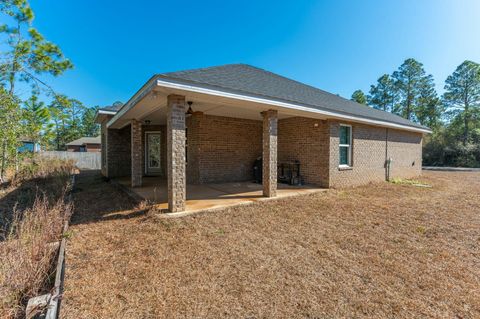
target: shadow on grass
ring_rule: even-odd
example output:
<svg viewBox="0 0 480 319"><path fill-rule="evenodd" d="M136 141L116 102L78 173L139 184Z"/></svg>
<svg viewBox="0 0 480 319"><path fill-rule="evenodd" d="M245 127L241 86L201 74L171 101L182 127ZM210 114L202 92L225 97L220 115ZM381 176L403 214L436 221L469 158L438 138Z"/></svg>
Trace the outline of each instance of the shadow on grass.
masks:
<svg viewBox="0 0 480 319"><path fill-rule="evenodd" d="M140 208L138 204L123 192L108 182L101 174L99 170L86 170L81 172L77 177L73 195L74 207L74 213L69 224L73 225L93 223L114 220L134 218L145 215L146 211Z"/></svg>

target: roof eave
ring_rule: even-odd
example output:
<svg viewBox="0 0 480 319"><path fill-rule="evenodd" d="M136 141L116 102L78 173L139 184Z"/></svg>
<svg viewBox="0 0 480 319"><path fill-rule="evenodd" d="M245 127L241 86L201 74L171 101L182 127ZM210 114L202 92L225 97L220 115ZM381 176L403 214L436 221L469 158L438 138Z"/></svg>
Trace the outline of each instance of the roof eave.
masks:
<svg viewBox="0 0 480 319"><path fill-rule="evenodd" d="M143 98L147 94L156 86L187 91L240 100L260 103L285 108L309 112L344 120L404 130L427 134L433 133L431 129L404 125L386 121L378 120L335 112L317 109L304 105L285 102L268 98L229 92L223 90L207 88L201 86L183 82L176 79L172 80L167 77L161 75L157 75L150 78L135 94L107 123L107 128L112 125L126 113L135 106L137 102Z"/></svg>
<svg viewBox="0 0 480 319"><path fill-rule="evenodd" d="M276 100L263 97L235 93L198 86L190 83L183 83L177 80L170 80L166 77L158 76L156 81L158 86L181 90L218 96L266 104L291 109L314 113L332 117L335 118L374 125L395 128L429 134L433 131L426 127L424 128L400 124L386 121L378 120L335 112L317 109L304 105Z"/></svg>
<svg viewBox="0 0 480 319"><path fill-rule="evenodd" d="M94 121L99 124L103 122L106 117L110 116L114 116L117 112L115 111L111 111L102 109L98 109L95 114Z"/></svg>
<svg viewBox="0 0 480 319"><path fill-rule="evenodd" d="M155 80L157 79L158 75L154 75L126 102L107 123L107 127L109 127L119 119L127 112L135 106L137 102L141 100L146 94L156 86L156 82Z"/></svg>

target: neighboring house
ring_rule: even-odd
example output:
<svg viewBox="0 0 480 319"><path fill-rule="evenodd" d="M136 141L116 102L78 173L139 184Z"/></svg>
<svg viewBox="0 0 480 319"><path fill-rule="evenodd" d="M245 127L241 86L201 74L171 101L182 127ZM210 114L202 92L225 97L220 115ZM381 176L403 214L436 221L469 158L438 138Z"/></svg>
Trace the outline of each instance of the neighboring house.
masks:
<svg viewBox="0 0 480 319"><path fill-rule="evenodd" d="M83 137L79 139L73 141L66 144L67 148L67 151L72 152L100 152L101 150L101 141L100 136L96 137Z"/></svg>
<svg viewBox="0 0 480 319"><path fill-rule="evenodd" d="M390 113L371 108L301 83L249 65L236 64L161 74L152 77L125 105L100 109L96 118L101 125L102 143L102 173L108 177L130 176L132 187L141 186L143 176L158 175L168 178L168 209L173 212L185 210L186 183L197 184L253 180L252 165L259 156L263 156L263 194L269 197L275 196L277 187L277 162L298 161L303 182L324 187L343 187L385 180L387 175L406 178L420 175L422 162L422 138L430 129Z"/></svg>
<svg viewBox="0 0 480 319"><path fill-rule="evenodd" d="M42 149L41 148L40 144L29 139L23 138L20 140L21 145L17 147L17 151L20 153L28 152L32 152L35 153L40 151Z"/></svg>

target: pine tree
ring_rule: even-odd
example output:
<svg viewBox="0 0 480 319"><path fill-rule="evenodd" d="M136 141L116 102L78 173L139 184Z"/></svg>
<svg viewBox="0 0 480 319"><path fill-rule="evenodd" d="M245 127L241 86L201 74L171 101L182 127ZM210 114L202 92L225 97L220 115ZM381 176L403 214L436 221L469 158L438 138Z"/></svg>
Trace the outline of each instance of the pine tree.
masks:
<svg viewBox="0 0 480 319"><path fill-rule="evenodd" d="M369 93L367 97L368 104L373 107L385 111L392 112L397 98L397 93L392 78L387 74L383 74L377 81L377 85L371 85Z"/></svg>
<svg viewBox="0 0 480 319"><path fill-rule="evenodd" d="M99 126L95 121L95 116L98 109L98 107L93 107L95 108L86 108L82 116L82 132L83 136L94 137L98 136L100 134L100 130Z"/></svg>
<svg viewBox="0 0 480 319"><path fill-rule="evenodd" d="M61 150L65 149L65 144L71 141L82 137L83 133L83 128L82 119L86 109L80 101L68 97L64 95L57 95L48 108L49 108L55 128L55 147L57 150Z"/></svg>
<svg viewBox="0 0 480 319"><path fill-rule="evenodd" d="M357 103L366 105L367 103L367 98L363 91L359 89L359 90L354 91L351 97L351 100L357 102Z"/></svg>
<svg viewBox="0 0 480 319"><path fill-rule="evenodd" d="M24 127L25 131L25 136L35 143L39 143L43 145L46 145L51 136L52 126L50 114L48 109L43 102L39 100L37 95L33 94L24 104L24 108L22 110L22 123Z"/></svg>
<svg viewBox="0 0 480 319"><path fill-rule="evenodd" d="M423 86L429 84L428 76L423 68L423 64L410 57L400 66L398 70L393 73L392 77L394 81L395 88L398 94L399 99L397 103L394 105L393 112L400 115L409 120L416 120L416 114L418 109L420 96Z"/></svg>
<svg viewBox="0 0 480 319"><path fill-rule="evenodd" d="M2 123L2 129L0 129L0 182L4 182L5 172L7 167L14 164L19 138L22 134L24 130L20 123L21 117L21 112L18 99L11 96L4 88L0 86L0 123Z"/></svg>
<svg viewBox="0 0 480 319"><path fill-rule="evenodd" d="M420 124L424 125L432 129L436 129L441 123L441 119L444 109L440 99L435 89L435 86L433 81L433 77L429 75L421 81L419 95L415 114Z"/></svg>
<svg viewBox="0 0 480 319"><path fill-rule="evenodd" d="M46 73L51 75L56 76L73 67L72 63L64 57L59 47L48 41L34 28L31 25L34 18L34 14L27 0L4 0L0 2L0 12L8 16L13 22L11 25L7 24L0 25L0 34L4 34L7 51L1 53L0 76L0 82L9 84L8 92L13 96L15 89L15 85L18 80L28 82L37 88L41 85L50 88L47 84L40 79L39 75Z"/></svg>
<svg viewBox="0 0 480 319"><path fill-rule="evenodd" d="M480 106L480 64L470 61L465 61L460 65L459 65L453 73L446 79L445 92L443 96L443 100L448 107L450 112L455 116L459 116L463 117L463 144L466 145L470 138L470 132L469 130L474 114L478 114Z"/></svg>

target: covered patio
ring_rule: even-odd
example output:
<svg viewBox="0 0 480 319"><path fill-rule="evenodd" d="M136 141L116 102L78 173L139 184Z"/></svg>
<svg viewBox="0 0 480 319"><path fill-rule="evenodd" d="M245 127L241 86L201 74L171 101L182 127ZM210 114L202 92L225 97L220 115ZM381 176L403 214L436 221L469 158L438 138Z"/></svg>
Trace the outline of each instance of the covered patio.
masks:
<svg viewBox="0 0 480 319"><path fill-rule="evenodd" d="M193 184L187 184L186 189L186 195L185 208L183 212L187 214L201 211L218 209L251 204L255 202L271 199L263 195L263 189L261 184L250 182L227 182L225 183ZM168 185L167 180L161 177L144 177L142 186L136 187L131 187L131 179L128 177L114 179L115 181L130 192L152 204L157 208L161 210L168 210ZM326 191L326 189L311 185L296 186L280 183L279 182L277 190L276 198L283 198Z"/></svg>
<svg viewBox="0 0 480 319"><path fill-rule="evenodd" d="M153 78L118 111L104 114L97 119L102 125L103 152L102 171L105 176L116 181L136 194L171 213L186 212L254 202L276 197L282 197L308 193L328 188L330 143L330 124L325 114L311 112L303 108L287 108L282 104L263 99L223 93L204 88L199 89L173 81L170 77L160 75ZM287 180L291 185L276 182Z"/></svg>

